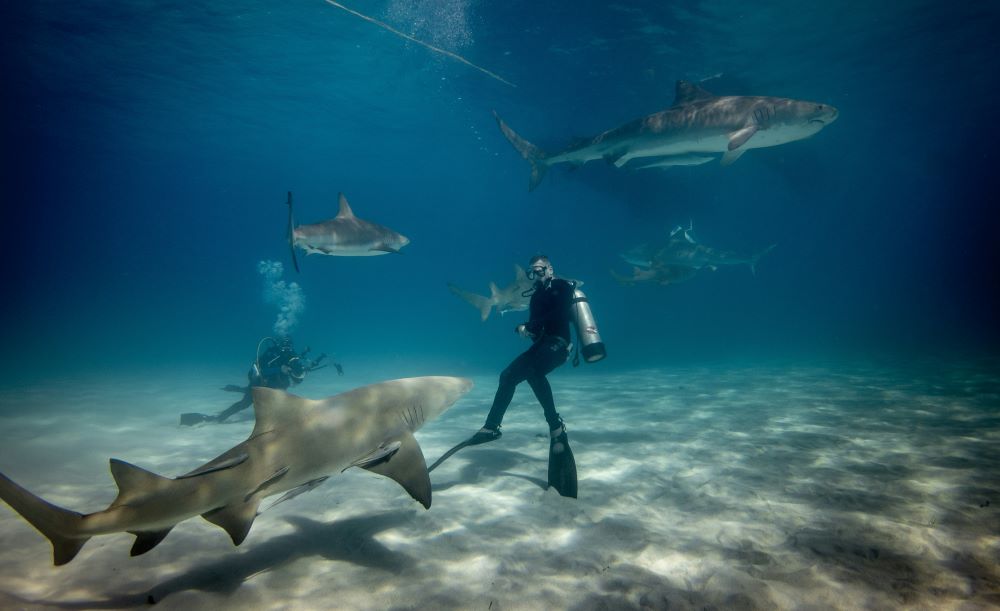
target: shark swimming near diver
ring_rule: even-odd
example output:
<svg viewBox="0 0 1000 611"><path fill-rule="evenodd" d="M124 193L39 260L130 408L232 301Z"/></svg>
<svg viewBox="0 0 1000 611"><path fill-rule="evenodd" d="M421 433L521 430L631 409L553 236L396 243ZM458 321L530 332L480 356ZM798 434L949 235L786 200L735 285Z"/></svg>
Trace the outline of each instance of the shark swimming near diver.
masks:
<svg viewBox="0 0 1000 611"><path fill-rule="evenodd" d="M525 293L533 288L534 284L527 276L525 270L519 265L515 265L515 278L514 282L501 289L493 281L489 283L490 293L489 297L480 295L461 289L451 283L447 284L452 293L460 297L475 307L479 310L482 321L486 321L494 308L502 315L508 312L527 310L530 302L530 295L525 297Z"/></svg>
<svg viewBox="0 0 1000 611"><path fill-rule="evenodd" d="M505 123L494 110L494 116L503 134L531 167L529 191L537 187L550 166L565 163L575 168L593 160L602 159L620 168L633 159L644 158L659 158L640 167L665 167L673 165L698 165L712 160L711 154L721 154L721 165L732 164L749 149L776 146L810 137L837 119L839 111L831 105L770 96L715 96L697 85L684 81L677 81L674 104L665 110L634 120L550 155L523 138Z"/></svg>
<svg viewBox="0 0 1000 611"><path fill-rule="evenodd" d="M515 278L512 283L502 288L498 287L495 282L489 282L490 296L485 296L467 291L449 283L448 287L451 292L477 308L480 313L481 321L486 321L494 308L501 316L512 311L528 310L531 296L530 291L534 290L534 281L528 278L524 269L520 265L514 264ZM584 283L578 280L569 280L577 287L581 287Z"/></svg>
<svg viewBox="0 0 1000 611"><path fill-rule="evenodd" d="M199 515L226 531L237 546L246 538L264 498L285 492L278 502L313 488L331 475L356 466L393 479L427 509L431 504L431 486L425 459L413 433L441 414L472 388L473 382L467 378L432 376L383 381L320 400L306 399L277 389L254 387L255 428L246 440L194 470L174 478L163 477L123 461L111 459L110 469L120 492L107 509L86 515L50 504L0 473L0 498L51 541L55 566L69 563L92 536L126 531L136 536L130 555L142 555L157 546L178 523Z"/></svg>
<svg viewBox="0 0 1000 611"><path fill-rule="evenodd" d="M410 243L410 239L387 227L356 217L343 193L338 194L339 210L335 218L313 224L303 224L295 226L293 218L292 193L289 191L287 200L288 212L288 228L287 232L293 265L299 271L295 250L296 246L302 249L308 254L320 254L336 256L372 256L394 253L398 254L403 247Z"/></svg>

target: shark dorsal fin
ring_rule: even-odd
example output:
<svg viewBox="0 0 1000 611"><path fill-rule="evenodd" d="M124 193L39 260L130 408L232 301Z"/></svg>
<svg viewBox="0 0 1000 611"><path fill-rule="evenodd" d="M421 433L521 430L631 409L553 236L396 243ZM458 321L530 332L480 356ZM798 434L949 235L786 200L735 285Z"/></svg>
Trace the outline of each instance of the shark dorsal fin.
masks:
<svg viewBox="0 0 1000 611"><path fill-rule="evenodd" d="M429 509L431 502L431 485L425 460L420 447L411 433L407 431L392 440L392 446L399 444L397 450L383 460L363 467L370 471L391 478L401 485L413 498Z"/></svg>
<svg viewBox="0 0 1000 611"><path fill-rule="evenodd" d="M262 387L253 387L252 391L255 416L255 426L251 435L251 439L276 429L288 428L304 421L306 414L313 409L316 402L281 390Z"/></svg>
<svg viewBox="0 0 1000 611"><path fill-rule="evenodd" d="M110 459L110 470L119 489L119 493L112 505L116 506L125 503L134 498L162 488L169 484L172 480L143 469L127 462L116 459Z"/></svg>
<svg viewBox="0 0 1000 611"><path fill-rule="evenodd" d="M697 85L684 80L678 80L676 84L674 106L679 106L699 100L707 99L715 97L714 95Z"/></svg>
<svg viewBox="0 0 1000 611"><path fill-rule="evenodd" d="M515 282L519 285L523 283L529 283L525 270L519 265L515 263Z"/></svg>
<svg viewBox="0 0 1000 611"><path fill-rule="evenodd" d="M346 198L342 193L338 193L339 206L339 210L338 214L336 218L354 218L355 216Z"/></svg>

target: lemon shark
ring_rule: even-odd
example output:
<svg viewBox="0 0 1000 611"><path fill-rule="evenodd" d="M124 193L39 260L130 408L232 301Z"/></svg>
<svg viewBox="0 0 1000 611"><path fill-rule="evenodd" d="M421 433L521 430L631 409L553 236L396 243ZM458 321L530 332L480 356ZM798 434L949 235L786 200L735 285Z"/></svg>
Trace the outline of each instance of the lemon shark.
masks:
<svg viewBox="0 0 1000 611"><path fill-rule="evenodd" d="M293 262L295 269L299 271L295 250L296 246L302 249L308 254L320 254L336 256L372 256L398 252L411 241L407 237L387 227L358 218L354 213L343 193L338 194L339 211L335 218L313 224L303 224L295 227L292 208L292 195L289 191L287 203L289 212L287 234Z"/></svg>
<svg viewBox="0 0 1000 611"><path fill-rule="evenodd" d="M350 467L360 467L394 480L427 509L431 504L431 486L423 453L412 433L445 411L473 386L467 378L432 376L383 381L320 400L307 399L276 389L253 387L256 424L248 439L192 471L175 478L164 477L117 459L110 460L110 468L120 493L105 510L85 515L50 504L0 473L0 497L52 542L55 566L70 562L91 537L125 531L137 536L130 555L144 554L160 543L177 523L199 515L227 532L236 546L243 542L255 519L261 499L284 492L287 499Z"/></svg>
<svg viewBox="0 0 1000 611"><path fill-rule="evenodd" d="M750 149L769 147L808 138L837 119L838 110L830 105L784 98L763 96L715 96L697 85L684 81L677 81L674 105L665 110L643 117L579 142L555 154L548 154L519 135L505 123L494 110L494 115L503 134L531 166L529 191L534 189L542 180L549 166L562 163L577 167L589 161L602 159L620 168L636 158L659 158L643 167L665 167L675 165L697 165L714 159L708 155L721 153L721 163L728 166Z"/></svg>

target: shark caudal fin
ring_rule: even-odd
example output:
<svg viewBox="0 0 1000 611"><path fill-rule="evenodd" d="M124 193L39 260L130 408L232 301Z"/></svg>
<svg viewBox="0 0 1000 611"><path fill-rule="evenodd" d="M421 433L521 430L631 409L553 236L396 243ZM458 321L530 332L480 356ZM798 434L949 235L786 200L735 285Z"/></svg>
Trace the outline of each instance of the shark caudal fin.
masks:
<svg viewBox="0 0 1000 611"><path fill-rule="evenodd" d="M754 255L750 263L750 267L752 275L756 276L756 266L759 260L765 255L775 248L777 244L773 244Z"/></svg>
<svg viewBox="0 0 1000 611"><path fill-rule="evenodd" d="M459 288L449 283L448 287L452 293L458 296L478 309L480 313L481 321L486 321L490 314L494 301L490 298L485 297Z"/></svg>
<svg viewBox="0 0 1000 611"><path fill-rule="evenodd" d="M34 527L49 539L53 548L53 562L58 566L66 564L74 558L90 537L79 535L82 516L78 513L51 504L21 487L0 473L0 497Z"/></svg>
<svg viewBox="0 0 1000 611"><path fill-rule="evenodd" d="M297 273L300 272L296 257L294 241L294 227L293 216L292 193L288 192L287 198L288 214L288 221L287 234L293 265Z"/></svg>
<svg viewBox="0 0 1000 611"><path fill-rule="evenodd" d="M524 159L528 161L531 167L531 173L529 181L529 192L535 189L542 180L548 168L548 164L545 162L546 154L540 149L520 136L513 130L501 119L496 111L492 112L503 134Z"/></svg>

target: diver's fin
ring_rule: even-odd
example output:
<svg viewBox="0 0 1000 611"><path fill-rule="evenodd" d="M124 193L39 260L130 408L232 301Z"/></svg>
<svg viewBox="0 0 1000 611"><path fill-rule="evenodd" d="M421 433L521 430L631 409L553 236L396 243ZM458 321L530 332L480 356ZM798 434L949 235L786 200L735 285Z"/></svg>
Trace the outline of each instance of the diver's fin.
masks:
<svg viewBox="0 0 1000 611"><path fill-rule="evenodd" d="M288 212L288 224L287 235L294 268L295 268L296 272L300 272L296 256L294 242L294 229L293 216L292 193L288 192L287 198Z"/></svg>
<svg viewBox="0 0 1000 611"><path fill-rule="evenodd" d="M130 556L136 556L141 555L149 551L162 542L172 529L172 526L165 529L157 531L129 531L137 537L130 551Z"/></svg>
<svg viewBox="0 0 1000 611"><path fill-rule="evenodd" d="M577 498L577 470L574 456L564 432L560 437L555 438L550 445L550 450L548 470L548 484L557 490L559 494L565 497Z"/></svg>
<svg viewBox="0 0 1000 611"><path fill-rule="evenodd" d="M199 413L181 413L179 422L180 426L192 426L216 420L216 417L212 415Z"/></svg>
<svg viewBox="0 0 1000 611"><path fill-rule="evenodd" d="M473 444L471 443L472 439L471 438L461 442L449 450L437 460L428 468L428 472L432 471L449 458L460 450L468 446Z"/></svg>
<svg viewBox="0 0 1000 611"><path fill-rule="evenodd" d="M365 469L392 479L398 483L416 500L429 509L431 502L431 486L428 471L425 460L419 445L411 433L407 431L389 443L385 444L386 448L394 446L398 443L398 449L388 454L385 458L368 465L362 465Z"/></svg>

